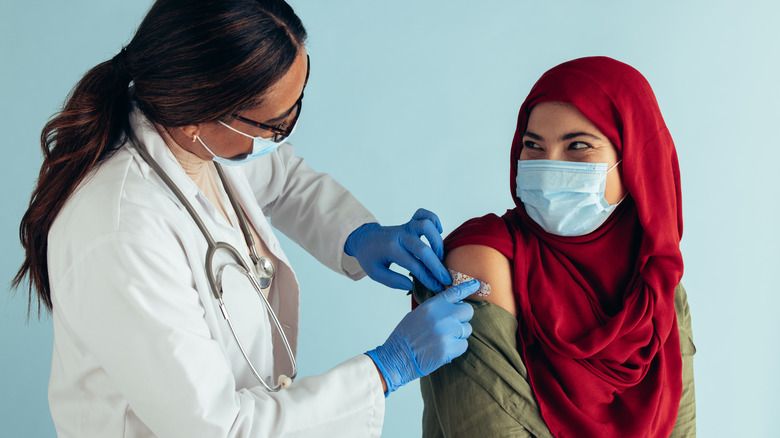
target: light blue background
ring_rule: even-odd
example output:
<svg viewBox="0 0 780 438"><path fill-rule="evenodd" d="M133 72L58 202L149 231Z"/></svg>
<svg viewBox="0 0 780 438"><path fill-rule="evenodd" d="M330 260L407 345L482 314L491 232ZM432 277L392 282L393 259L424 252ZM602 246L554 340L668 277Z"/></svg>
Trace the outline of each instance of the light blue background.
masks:
<svg viewBox="0 0 780 438"><path fill-rule="evenodd" d="M419 206L439 213L447 233L468 218L511 208L508 153L519 106L535 80L547 69L563 61L587 55L610 55L640 69L651 82L678 149L683 181L685 285L689 293L697 349L695 365L699 436L778 436L780 333L780 281L778 277L780 233L780 148L775 137L780 113L778 8L771 0L742 2L719 1L421 1L299 0L291 2L308 28L312 70L304 111L294 142L313 168L331 173L386 224L404 223ZM59 107L73 85L92 66L111 57L129 40L151 1L3 1L0 14L0 134L3 144L0 278L8 283L23 259L17 230L41 163L39 136L43 124ZM283 243L303 283L299 364L302 376L319 373L382 342L409 307L409 300L403 292L390 290L366 280L354 283L327 270L287 239ZM26 292L0 296L0 437L48 437L55 435L46 403L52 341L50 318L25 322ZM418 437L422 403L415 382L388 398L384 437Z"/></svg>

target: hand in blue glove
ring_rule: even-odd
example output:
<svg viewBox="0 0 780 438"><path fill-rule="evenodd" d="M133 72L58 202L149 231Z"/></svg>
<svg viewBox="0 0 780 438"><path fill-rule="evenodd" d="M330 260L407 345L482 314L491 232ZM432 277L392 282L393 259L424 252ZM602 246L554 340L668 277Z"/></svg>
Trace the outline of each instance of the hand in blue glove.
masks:
<svg viewBox="0 0 780 438"><path fill-rule="evenodd" d="M381 226L376 223L367 223L353 231L347 239L345 245L346 254L355 257L369 277L376 281L395 289L411 290L413 285L410 279L390 270L389 266L394 263L406 269L432 291L441 291L444 285L451 285L450 275L440 261L443 257L442 228L438 217L433 213L424 209L419 209L408 223L398 226ZM420 238L424 235L431 246L426 245Z"/></svg>
<svg viewBox="0 0 780 438"><path fill-rule="evenodd" d="M472 328L469 322L475 312L470 304L461 301L479 289L479 281L473 280L450 288L431 298L406 315L397 326L384 344L366 353L375 362L387 385L387 394L417 378L427 375L465 352L468 346L467 339L472 333Z"/></svg>

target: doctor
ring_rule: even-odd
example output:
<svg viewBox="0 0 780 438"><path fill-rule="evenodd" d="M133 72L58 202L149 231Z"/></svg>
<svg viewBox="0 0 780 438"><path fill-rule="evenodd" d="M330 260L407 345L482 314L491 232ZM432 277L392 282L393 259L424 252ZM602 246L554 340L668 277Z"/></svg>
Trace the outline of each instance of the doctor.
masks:
<svg viewBox="0 0 780 438"><path fill-rule="evenodd" d="M385 397L397 388L432 371L465 351L473 309L460 301L479 286L466 283L449 289L405 316L382 346L343 362L325 374L294 380L299 294L297 278L265 217L331 269L357 280L366 274L390 287L411 289L410 280L387 269L392 262L407 268L433 290L442 290L451 280L441 264L441 227L435 214L420 209L406 225L385 228L346 190L325 174L313 172L285 141L296 126L310 67L304 43L307 33L288 4L273 0L157 0L129 44L116 57L91 69L73 90L63 110L45 126L42 136L45 160L20 232L27 255L14 284L30 279L30 291L53 315L54 343L49 398L54 422L60 437L368 437L381 435ZM344 140L344 127L333 127L331 145ZM208 251L216 241L225 244L213 254ZM322 315L323 331L334 315Z"/></svg>

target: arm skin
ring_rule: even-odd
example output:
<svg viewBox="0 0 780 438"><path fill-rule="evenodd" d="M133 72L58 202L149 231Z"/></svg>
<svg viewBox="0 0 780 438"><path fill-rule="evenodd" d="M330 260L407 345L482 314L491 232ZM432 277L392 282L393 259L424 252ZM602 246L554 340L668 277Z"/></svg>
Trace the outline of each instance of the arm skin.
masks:
<svg viewBox="0 0 780 438"><path fill-rule="evenodd" d="M444 266L475 278L491 285L491 293L485 297L479 297L475 295L468 296L471 299L483 299L503 308L517 317L517 309L512 286L512 274L510 262L504 255L492 248L480 245L465 245L454 249L447 254L444 260Z"/></svg>

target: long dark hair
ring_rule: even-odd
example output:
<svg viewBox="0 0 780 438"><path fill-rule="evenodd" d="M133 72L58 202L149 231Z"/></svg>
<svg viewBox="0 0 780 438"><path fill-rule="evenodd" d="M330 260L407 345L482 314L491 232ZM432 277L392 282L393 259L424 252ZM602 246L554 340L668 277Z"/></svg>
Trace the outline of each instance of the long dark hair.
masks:
<svg viewBox="0 0 780 438"><path fill-rule="evenodd" d="M40 134L44 158L37 184L20 226L20 240L26 252L25 260L13 280L12 287L18 288L26 276L29 280L28 315L32 305L33 290L37 291L39 317L42 303L51 312L52 304L47 261L47 238L53 221L77 186L91 170L111 154L120 138L132 99L149 120L166 127L172 127L211 122L225 118L231 113L260 104L264 93L288 71L306 38L306 32L300 20L289 5L281 0L157 0L150 9L130 43L115 57L92 68L72 90L62 110L47 123ZM127 90L133 83L132 98Z"/></svg>

